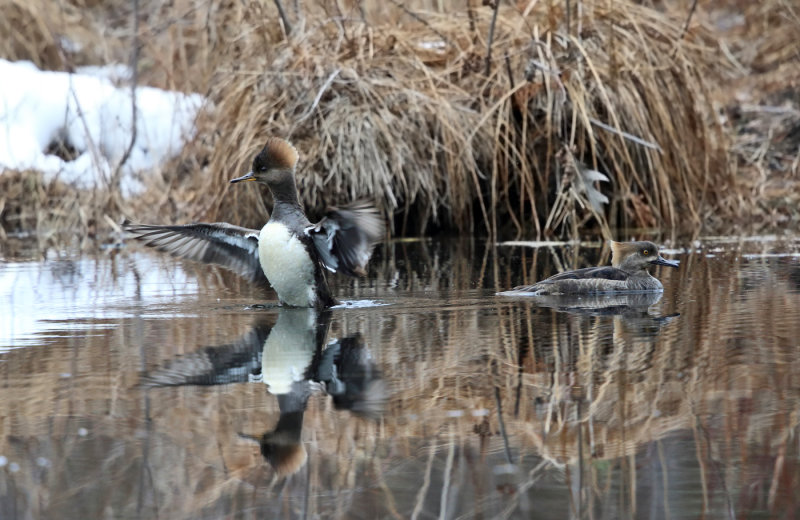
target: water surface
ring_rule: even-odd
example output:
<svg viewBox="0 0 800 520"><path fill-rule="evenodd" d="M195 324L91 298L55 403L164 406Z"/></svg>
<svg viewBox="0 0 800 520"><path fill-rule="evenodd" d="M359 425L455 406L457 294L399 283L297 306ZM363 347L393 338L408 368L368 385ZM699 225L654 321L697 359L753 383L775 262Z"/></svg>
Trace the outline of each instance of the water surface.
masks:
<svg viewBox="0 0 800 520"><path fill-rule="evenodd" d="M600 245L496 245L478 241L399 241L380 246L366 280L333 279L336 293L349 304L318 316L308 311L278 308L270 289L250 287L225 271L180 262L133 246L80 255L17 251L4 243L0 268L0 518L706 518L797 518L800 483L800 240L757 237L750 239L710 238L671 246L664 256L681 260L681 268L655 270L665 287L663 295L572 299L495 297L493 293L567 269L608 262L608 250Z"/></svg>

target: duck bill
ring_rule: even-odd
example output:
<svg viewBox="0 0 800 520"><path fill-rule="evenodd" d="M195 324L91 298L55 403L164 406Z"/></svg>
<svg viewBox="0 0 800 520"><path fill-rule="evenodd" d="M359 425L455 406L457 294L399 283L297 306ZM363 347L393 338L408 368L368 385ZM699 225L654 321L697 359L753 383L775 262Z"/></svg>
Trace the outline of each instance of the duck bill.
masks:
<svg viewBox="0 0 800 520"><path fill-rule="evenodd" d="M650 263L655 265L670 266L668 267L679 268L679 260L667 260L660 256L659 256Z"/></svg>
<svg viewBox="0 0 800 520"><path fill-rule="evenodd" d="M252 171L251 171L246 174L240 177L235 178L230 180L229 182L232 183L236 183L246 181L252 181L256 180L254 176Z"/></svg>

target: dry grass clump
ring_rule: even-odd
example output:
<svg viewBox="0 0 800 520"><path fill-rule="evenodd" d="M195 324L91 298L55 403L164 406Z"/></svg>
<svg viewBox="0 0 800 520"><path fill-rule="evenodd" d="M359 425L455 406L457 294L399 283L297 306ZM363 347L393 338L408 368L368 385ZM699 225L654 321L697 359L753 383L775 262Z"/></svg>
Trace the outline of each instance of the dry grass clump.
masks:
<svg viewBox="0 0 800 520"><path fill-rule="evenodd" d="M270 17L249 16L236 46L239 52L220 65L211 90L219 114L208 169L215 175L212 191L244 168L267 134L280 134L291 138L303 153L299 183L307 204L314 208L361 196L377 198L388 215L396 215L396 233L423 233L428 224L437 222L467 232L484 229L521 235L577 233L593 217L608 235L608 226L661 226L673 229L697 225L717 209L720 188L733 184L725 158L725 137L713 113L709 82L725 71L712 40L704 32L682 36L681 20L636 4L615 2L611 6L585 3L580 16L564 28L565 12L555 5L536 7L527 16L515 9L501 7L493 31L491 64L485 68L493 11L488 8L416 15L425 23L377 27L362 20L308 17L286 38ZM253 223L264 219L251 200L229 205L231 194L223 191L216 207L231 208L214 216ZM597 186L595 169L611 179L608 185ZM601 201L610 195L609 210Z"/></svg>
<svg viewBox="0 0 800 520"><path fill-rule="evenodd" d="M800 9L789 1L747 2L733 0L710 7L705 16L706 23L717 27L721 44L736 65L736 78L720 89L716 96L724 106L733 135L730 150L736 170L737 187L728 194L739 210L739 217L753 221L762 228L773 229L784 227L800 221L800 95L800 66L800 40L796 36L800 31Z"/></svg>
<svg viewBox="0 0 800 520"><path fill-rule="evenodd" d="M764 37L744 31L737 47L720 40L719 24L703 23L704 4L688 25L686 6L654 8L632 2L537 2L501 3L500 8L460 2L282 2L286 15L281 19L273 2L211 4L188 1L139 7L139 82L208 95L214 108L201 118L197 139L144 197L120 203L123 213L145 219L191 220L228 220L256 227L265 220L264 192L251 187L227 190L227 180L244 172L268 134L290 138L301 152L299 183L304 201L313 214L327 205L366 196L375 200L394 224L393 234L419 234L435 228L470 233L491 232L508 236L573 235L595 231L610 236L613 227L658 227L675 232L722 228L762 210L751 184L735 177L730 127L718 115L719 88L741 71L781 67L790 62L794 47L779 44L793 34L792 11L783 0L773 0L746 11L744 16L780 27ZM41 57L37 65L66 70L78 62L131 61L133 4L66 1L57 3L8 1L8 25L21 28L0 45L0 54L14 58ZM88 49L80 57L66 54L61 33ZM760 39L761 57L742 60L750 39ZM106 214L121 212L115 205L102 208Z"/></svg>
<svg viewBox="0 0 800 520"><path fill-rule="evenodd" d="M3 172L0 176L0 240L6 240L8 233L27 235L31 231L39 250L43 250L50 246L61 247L68 245L80 248L85 240L105 237L110 224L109 209L119 207L118 202L108 190L76 190L60 181L45 182L41 173L30 171L23 172Z"/></svg>

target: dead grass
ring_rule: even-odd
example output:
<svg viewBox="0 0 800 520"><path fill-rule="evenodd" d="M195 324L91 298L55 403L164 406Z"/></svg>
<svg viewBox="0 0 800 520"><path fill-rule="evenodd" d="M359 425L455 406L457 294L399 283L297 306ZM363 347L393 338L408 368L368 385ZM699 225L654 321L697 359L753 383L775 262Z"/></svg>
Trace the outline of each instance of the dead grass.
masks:
<svg viewBox="0 0 800 520"><path fill-rule="evenodd" d="M92 212L157 221L224 220L257 227L264 221L267 207L258 188L228 188L227 180L243 172L267 135L288 136L301 151L299 182L304 202L313 214L329 204L361 197L373 197L393 224L394 235L417 235L441 230L523 237L601 233L608 238L616 227L655 227L677 234L716 231L766 215L772 193L759 178L742 178L736 161L737 132L720 114L720 92L731 79L757 70L779 71L793 60L794 11L785 1L775 0L745 11L744 17L775 25L775 31L739 33L733 46L710 17L712 7L701 4L687 31L685 6L668 4L661 11L633 2L580 2L581 11L567 14L561 2L502 3L492 32L493 8L456 2L304 2L300 11L286 1L290 35L279 21L273 2L210 4L187 0L166 6L141 6L139 79L146 84L207 94L215 108L200 120L198 137L143 197L122 202L117 195L94 198L105 205ZM37 56L39 67L66 69L78 62L128 61L131 7L88 2L32 3L4 0L11 8L6 24L24 28L0 45L0 54L16 59ZM80 56L65 55L62 32L92 50ZM36 230L60 228L58 220L36 220ZM83 26L106 30L112 38L101 38ZM2 216L0 220L8 231L20 229ZM492 61L485 66L490 32ZM760 52L753 54L749 42L758 41Z"/></svg>

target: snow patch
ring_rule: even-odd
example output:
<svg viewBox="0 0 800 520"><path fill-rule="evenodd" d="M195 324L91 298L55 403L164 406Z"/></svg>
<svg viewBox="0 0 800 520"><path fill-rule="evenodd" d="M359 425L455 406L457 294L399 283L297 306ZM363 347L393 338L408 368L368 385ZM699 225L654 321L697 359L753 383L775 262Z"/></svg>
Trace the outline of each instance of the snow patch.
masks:
<svg viewBox="0 0 800 520"><path fill-rule="evenodd" d="M20 170L32 169L43 172L48 182L57 178L78 188L89 188L106 184L127 150L133 134L132 93L129 87L116 87L112 80L123 80L130 73L118 66L87 68L78 73L42 71L30 62L11 62L0 59L0 156L0 172L7 169ZM167 91L151 87L137 87L136 92L136 139L130 155L121 169L122 176L120 187L126 196L142 190L141 173L158 168L178 152L194 134L194 122L198 111L205 101L202 95ZM48 152L54 143L64 143L76 158L69 160Z"/></svg>

